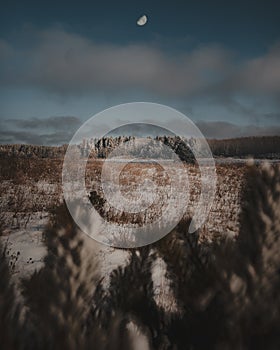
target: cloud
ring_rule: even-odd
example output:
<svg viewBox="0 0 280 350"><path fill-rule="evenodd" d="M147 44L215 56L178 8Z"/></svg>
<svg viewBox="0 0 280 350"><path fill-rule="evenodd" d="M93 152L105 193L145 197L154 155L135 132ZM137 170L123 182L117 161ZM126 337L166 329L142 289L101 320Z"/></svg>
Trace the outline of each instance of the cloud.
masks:
<svg viewBox="0 0 280 350"><path fill-rule="evenodd" d="M0 85L5 86L31 86L62 94L80 94L90 91L127 91L132 88L158 94L162 96L187 96L195 94L204 94L219 96L241 93L250 95L261 94L276 96L280 96L280 45L275 45L266 53L258 57L243 60L231 51L217 45L209 45L199 46L184 53L176 53L159 47L140 44L130 45L117 45L97 43L78 35L60 30L51 29L34 33L34 39L30 38L31 43L16 47L0 39Z"/></svg>
<svg viewBox="0 0 280 350"><path fill-rule="evenodd" d="M134 123L132 124L128 122L130 121L122 121L125 123L120 127L116 128L109 132L106 136L110 136L114 137L126 135L132 135L136 137L149 137L147 136L155 137L161 135L175 135L169 130L152 124L138 123Z"/></svg>
<svg viewBox="0 0 280 350"><path fill-rule="evenodd" d="M1 128L0 137L1 143L22 143L44 145L57 145L67 143L70 141L74 133L82 123L79 118L72 116L52 116L44 119L40 118L20 119L7 119L1 121L0 130Z"/></svg>
<svg viewBox="0 0 280 350"><path fill-rule="evenodd" d="M265 118L270 121L274 121L272 122L278 121L279 123L280 119L280 111L279 113L271 112L272 113L267 113L265 114Z"/></svg>
<svg viewBox="0 0 280 350"><path fill-rule="evenodd" d="M247 137L252 136L276 136L280 135L280 126L262 126L250 125L242 126L227 122L215 121L217 122L209 122L201 121L196 123L196 124L206 138L218 138L216 139L227 138Z"/></svg>
<svg viewBox="0 0 280 350"><path fill-rule="evenodd" d="M280 132L272 126L280 124L279 108L280 104L280 46L276 45L263 54L252 58L242 58L235 53L219 45L201 45L184 52L175 52L154 44L116 45L91 41L79 35L56 29L39 31L34 31L29 40L17 46L0 39L0 88L33 88L43 92L45 97L49 98L48 93L70 98L95 93L99 96L147 96L164 103L174 100L193 108L193 116L198 120L203 112L203 119L232 120L236 117L249 124L248 128L229 123L217 124L217 131L214 124L200 124L207 134L223 138L222 132L228 137L249 134L254 130L258 134ZM82 122L77 118L70 116L66 117L51 117L43 119L36 118L24 120L18 119L7 121L5 128L19 132L34 131L50 131L76 130ZM258 127L252 125L270 123L271 127ZM51 138L45 137L44 142L51 142ZM195 113L203 104L202 112ZM208 104L213 114L209 115ZM28 135L20 137L27 139Z"/></svg>
<svg viewBox="0 0 280 350"><path fill-rule="evenodd" d="M8 119L4 121L5 123L10 124L17 128L32 129L41 129L45 128L58 129L65 129L65 127L75 130L76 129L81 125L81 121L79 118L72 116L54 116L43 119L41 118L21 119Z"/></svg>
<svg viewBox="0 0 280 350"><path fill-rule="evenodd" d="M232 85L235 90L244 91L254 94L254 93L280 96L280 45L272 47L269 52L262 56L252 59L245 63L240 71L233 79L227 82Z"/></svg>
<svg viewBox="0 0 280 350"><path fill-rule="evenodd" d="M108 44L98 44L75 34L70 34L60 30L50 30L37 33L35 44L19 48L2 41L0 48L1 63L0 74L2 85L31 86L58 93L67 94L77 94L92 90L97 90L142 89L162 95L182 95L191 94L201 90L218 81L226 75L231 69L230 52L216 45L199 47L187 53L174 54L146 45L132 45L120 46Z"/></svg>
<svg viewBox="0 0 280 350"><path fill-rule="evenodd" d="M69 128L67 124L68 118L73 118L73 124L80 122L79 118L73 117L67 117L60 116L56 117L51 117L44 120L35 118L28 120L20 120L16 119L1 123L0 139L2 144L9 143L21 143L43 145L59 145L69 143L76 129L75 127ZM230 138L250 136L273 136L280 135L280 126L263 126L261 127L254 125L239 126L229 122L213 121L210 122L200 121L195 123L206 138ZM168 129L172 130L172 124L166 121L166 130L149 124L141 123L124 125L123 127L113 130L109 135L113 136L126 135L132 135L140 137L150 136L154 137L158 135L173 135ZM43 130L42 125L52 126L53 128L47 132ZM123 120L123 125L130 122ZM57 129L53 126L58 125ZM66 129L63 124L67 125Z"/></svg>
<svg viewBox="0 0 280 350"><path fill-rule="evenodd" d="M10 144L15 143L15 144L19 143L34 144L44 144L44 140L39 135L32 133L24 131L4 130L6 131L1 130L0 133L1 144Z"/></svg>
<svg viewBox="0 0 280 350"><path fill-rule="evenodd" d="M227 106L229 101L235 101L237 96L246 96L264 99L265 97L274 98L279 106L280 88L280 45L272 47L269 51L258 57L243 59L235 53L223 47L216 45L201 45L186 52L173 52L156 45L133 44L129 45L117 45L97 43L76 34L66 32L62 30L49 29L35 32L28 43L16 46L0 39L0 87L30 87L61 95L76 96L94 92L114 94L118 93L142 92L165 98L185 98L194 97L211 99Z"/></svg>
<svg viewBox="0 0 280 350"><path fill-rule="evenodd" d="M6 130L4 131L0 131L0 138L2 144L25 144L48 145L57 145L68 144L74 134L66 131L54 132L48 134L44 133L37 133L24 131Z"/></svg>

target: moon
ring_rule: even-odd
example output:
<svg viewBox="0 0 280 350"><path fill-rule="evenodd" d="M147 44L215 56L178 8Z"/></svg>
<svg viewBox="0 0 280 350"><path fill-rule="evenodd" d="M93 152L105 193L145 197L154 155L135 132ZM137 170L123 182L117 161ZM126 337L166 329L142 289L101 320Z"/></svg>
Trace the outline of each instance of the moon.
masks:
<svg viewBox="0 0 280 350"><path fill-rule="evenodd" d="M137 21L137 25L140 26L144 26L147 22L148 19L146 15L144 15L140 17Z"/></svg>

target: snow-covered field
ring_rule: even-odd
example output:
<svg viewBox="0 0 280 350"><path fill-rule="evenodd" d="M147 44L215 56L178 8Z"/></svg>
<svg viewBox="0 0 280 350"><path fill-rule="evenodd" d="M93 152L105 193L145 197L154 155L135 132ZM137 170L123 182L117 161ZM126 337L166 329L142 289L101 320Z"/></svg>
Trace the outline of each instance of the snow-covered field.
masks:
<svg viewBox="0 0 280 350"><path fill-rule="evenodd" d="M9 252L14 276L28 274L42 266L42 261L46 251L42 239L43 230L48 221L49 212L62 202L63 197L60 179L56 182L45 179L34 182L31 175L22 181L8 180L1 181L0 187L1 193L0 215L2 235L0 239ZM218 180L214 202L202 232L206 235L206 239L210 241L224 235L237 236L239 229L238 218L240 211L240 205L243 181L246 167L244 163L226 163L218 162L216 168ZM190 196L187 212L191 217L200 194L200 175L197 167L193 165L188 165L188 169ZM153 172L149 169L140 169L131 167L125 177L119 179L122 187L122 193L129 195L129 191L137 190L138 183L137 176L142 176L146 177L150 174L153 178ZM100 245L100 257L105 270L109 270L125 259L126 254L120 250ZM87 189L95 189L102 197L100 179L102 162L91 161L87 170ZM164 190L167 182L162 173L161 183ZM108 215L110 210L104 206ZM144 198L146 193L141 193ZM147 194L151 189L147 188ZM182 187L182 191L187 190Z"/></svg>
<svg viewBox="0 0 280 350"><path fill-rule="evenodd" d="M60 178L57 182L45 180L33 181L32 176L20 182L9 180L1 181L1 209L0 214L2 230L1 241L8 249L15 276L29 273L41 267L45 251L45 247L42 241L42 233L48 220L49 211L59 204L63 199ZM214 239L218 235L227 234L234 235L238 234L238 219L240 204L240 197L245 166L238 164L217 165L218 184L212 208L203 229L208 240ZM190 195L188 208L188 212L191 216L200 194L200 175L197 168L192 165L188 165L188 170ZM100 245L100 255L104 265L113 267L117 265L119 261L124 259L125 254L118 250ZM100 163L93 162L89 167L89 174L87 184L88 188L100 189ZM131 171L124 181L120 180L124 191L128 192L137 185L137 176L139 176L139 169ZM140 175L147 174L150 170L145 169Z"/></svg>

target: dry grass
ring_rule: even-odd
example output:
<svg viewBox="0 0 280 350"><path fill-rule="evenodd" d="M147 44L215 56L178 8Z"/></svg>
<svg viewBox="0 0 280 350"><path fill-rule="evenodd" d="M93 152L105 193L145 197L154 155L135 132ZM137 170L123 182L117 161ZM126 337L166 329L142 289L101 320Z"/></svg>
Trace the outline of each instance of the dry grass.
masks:
<svg viewBox="0 0 280 350"><path fill-rule="evenodd" d="M94 245L89 249L85 236L77 229L64 205L51 212L50 220L44 234L47 251L44 267L22 282L22 299L16 298L17 292L13 284L5 250L1 253L0 266L1 277L0 290L0 342L3 349L128 349L137 349L135 338L137 333L144 337L150 349L196 349L261 350L265 348L271 350L279 349L280 301L279 293L280 283L280 224L279 220L280 204L280 166L263 165L259 167L221 166L217 167L219 181L215 205L207 225L196 234L188 235L189 218L183 219L172 232L156 244L141 249L128 251L129 257L127 263L114 269L105 283L99 264L97 251ZM163 261L166 271L165 289L170 291L163 296L173 298L175 308L164 307L157 299L153 277L153 271L159 258ZM195 167L191 166L194 198L198 194ZM234 234L226 234L230 221L234 223ZM132 168L132 177L139 175L142 170ZM138 328L136 334L130 331L131 324ZM216 233L220 234L217 240Z"/></svg>

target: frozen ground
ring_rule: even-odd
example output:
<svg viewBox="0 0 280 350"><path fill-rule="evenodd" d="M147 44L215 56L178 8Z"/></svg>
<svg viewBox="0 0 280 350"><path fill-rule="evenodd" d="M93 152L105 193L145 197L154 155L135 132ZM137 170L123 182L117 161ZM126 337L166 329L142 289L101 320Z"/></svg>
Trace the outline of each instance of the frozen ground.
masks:
<svg viewBox="0 0 280 350"><path fill-rule="evenodd" d="M14 181L1 181L1 193L0 216L2 228L1 240L9 252L14 276L29 274L42 266L42 261L46 251L42 239L42 233L48 220L49 211L56 207L62 200L61 184L45 180L35 181L30 178L20 182ZM240 209L240 205L245 168L243 160L239 162L229 164L227 159L223 165L223 160L218 160L217 169L218 183L214 202L207 221L204 226L204 230L207 234L207 239L211 241L219 236L224 235L237 236L239 228L238 219ZM121 261L125 260L126 255L123 251L100 245L99 249L100 261L102 261L102 269L106 274ZM189 211L191 214L200 194L200 177L197 168L189 165L190 193ZM101 185L98 183L100 176L95 162L89 165L93 171L87 185L99 191ZM125 187L133 189L136 183L134 177L137 176L133 173L126 177ZM163 276L156 278L161 280Z"/></svg>
<svg viewBox="0 0 280 350"><path fill-rule="evenodd" d="M0 238L3 246L6 247L8 254L10 257L10 263L12 266L13 276L16 277L29 275L36 269L40 269L43 265L43 258L46 253L46 248L42 241L42 232L48 220L48 213L37 212L32 214L32 216L27 225L23 228L20 227L16 228L6 228Z"/></svg>

